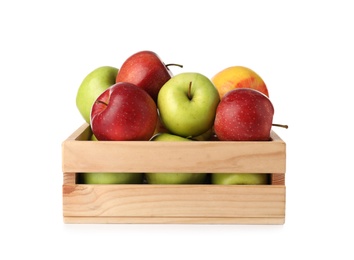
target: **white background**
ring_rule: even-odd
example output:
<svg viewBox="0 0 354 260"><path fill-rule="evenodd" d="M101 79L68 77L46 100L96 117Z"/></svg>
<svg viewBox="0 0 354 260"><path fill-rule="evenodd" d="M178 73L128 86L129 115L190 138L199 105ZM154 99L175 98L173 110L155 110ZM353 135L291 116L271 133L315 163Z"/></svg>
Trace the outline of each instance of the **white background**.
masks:
<svg viewBox="0 0 354 260"><path fill-rule="evenodd" d="M1 87L0 116L1 151L0 222L0 259L7 259L150 259L273 259L353 259L353 189L353 77L354 67L353 12L349 1L191 1L134 1L17 1L0 2L0 83ZM154 50L167 63L179 63L184 65L184 69L172 68L175 74L186 71L197 71L210 77L223 68L233 65L243 65L251 68L263 77L268 87L275 110L275 123L289 124L289 129L275 129L287 144L287 205L286 224L281 226L245 225L67 225L62 222L61 193L62 178L61 163L61 143L84 122L75 105L76 92L84 76L95 68L103 65L120 66L126 57L143 49Z"/></svg>

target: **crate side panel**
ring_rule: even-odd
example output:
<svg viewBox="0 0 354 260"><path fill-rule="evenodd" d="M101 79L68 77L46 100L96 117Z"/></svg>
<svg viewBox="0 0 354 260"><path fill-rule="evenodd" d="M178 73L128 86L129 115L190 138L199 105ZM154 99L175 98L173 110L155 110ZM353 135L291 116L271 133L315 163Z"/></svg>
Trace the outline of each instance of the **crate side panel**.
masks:
<svg viewBox="0 0 354 260"><path fill-rule="evenodd" d="M272 141L260 142L172 142L112 142L96 142L87 140L91 134L90 126L86 123L80 127L66 140L62 143L62 164L63 172L166 172L211 172L215 173L232 172L249 172L270 173L274 172L285 173L285 144L277 134L273 131L271 133Z"/></svg>
<svg viewBox="0 0 354 260"><path fill-rule="evenodd" d="M116 142L70 141L66 141L63 145L63 172L177 172L206 172L217 173L256 172L260 173L285 172L285 147L283 143L279 142L241 142L237 143L233 142L203 142L199 141L193 142Z"/></svg>
<svg viewBox="0 0 354 260"><path fill-rule="evenodd" d="M76 217L80 216L85 217L271 217L282 218L285 214L285 187L279 185L275 186L267 185L252 186L218 185L63 185L63 211L65 217Z"/></svg>

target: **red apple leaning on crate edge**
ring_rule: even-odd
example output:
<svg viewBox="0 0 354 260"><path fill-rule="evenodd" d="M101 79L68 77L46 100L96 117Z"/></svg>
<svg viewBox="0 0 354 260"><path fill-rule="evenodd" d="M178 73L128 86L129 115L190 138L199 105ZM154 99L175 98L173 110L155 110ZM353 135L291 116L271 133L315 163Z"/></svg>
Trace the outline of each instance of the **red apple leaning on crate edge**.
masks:
<svg viewBox="0 0 354 260"><path fill-rule="evenodd" d="M272 126L275 126L284 128L288 128L288 125L278 124L273 124L274 108L272 103L268 97L259 91L247 88L240 88L229 91L221 100L217 108L214 124L214 129L217 139L221 141L270 141L270 134Z"/></svg>
<svg viewBox="0 0 354 260"><path fill-rule="evenodd" d="M143 89L152 97L155 102L157 102L158 93L163 84L167 82L173 75L167 66L174 65L181 67L183 65L173 64L167 64L166 66L159 56L154 52L145 50L147 51L141 51L134 54L127 58L121 66L116 78L116 82L127 82L132 83Z"/></svg>
<svg viewBox="0 0 354 260"><path fill-rule="evenodd" d="M199 73L191 72L186 72L175 75L163 85L158 94L158 107L162 121L162 122L169 132L184 137L196 137L208 131L213 125L217 106L220 100L219 95L215 87L209 78Z"/></svg>
<svg viewBox="0 0 354 260"><path fill-rule="evenodd" d="M154 133L157 123L157 119L158 117L156 104L147 92L133 84L125 82L119 82L109 88L100 95L92 106L91 117L91 125L92 131L98 140L116 141L145 140L149 140Z"/></svg>
<svg viewBox="0 0 354 260"><path fill-rule="evenodd" d="M214 126L215 132L219 140L224 141L266 141L270 140L270 134L274 112L274 108L269 98L259 91L252 89L242 88L230 91L222 98L217 108Z"/></svg>
<svg viewBox="0 0 354 260"><path fill-rule="evenodd" d="M100 94L115 83L115 80L118 72L117 68L109 66L103 66L95 69L88 74L83 80L78 90L76 97L76 105L80 113L87 123L90 123L90 115L92 106L95 101Z"/></svg>

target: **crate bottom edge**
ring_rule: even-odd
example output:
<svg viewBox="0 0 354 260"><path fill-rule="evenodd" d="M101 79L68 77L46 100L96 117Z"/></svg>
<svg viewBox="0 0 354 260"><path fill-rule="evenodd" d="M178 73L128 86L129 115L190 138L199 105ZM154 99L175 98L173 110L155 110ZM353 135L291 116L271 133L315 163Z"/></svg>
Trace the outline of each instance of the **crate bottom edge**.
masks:
<svg viewBox="0 0 354 260"><path fill-rule="evenodd" d="M285 224L285 217L86 217L64 216L63 218L64 224L239 224L262 225L281 225Z"/></svg>

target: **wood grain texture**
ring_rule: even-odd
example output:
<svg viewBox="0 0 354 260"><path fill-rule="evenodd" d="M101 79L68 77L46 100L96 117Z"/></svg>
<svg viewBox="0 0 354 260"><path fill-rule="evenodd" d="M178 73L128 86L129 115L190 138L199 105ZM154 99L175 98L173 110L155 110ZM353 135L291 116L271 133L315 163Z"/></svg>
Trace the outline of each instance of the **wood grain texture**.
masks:
<svg viewBox="0 0 354 260"><path fill-rule="evenodd" d="M75 216L81 217L169 217L196 218L206 216L211 217L234 218L250 217L251 218L280 218L284 216L285 194L285 186L259 185L176 185L63 185L63 198L64 206L63 211L65 217Z"/></svg>
<svg viewBox="0 0 354 260"><path fill-rule="evenodd" d="M87 139L88 128L87 124L65 141L62 143L62 166L63 172L174 172L215 173L271 173L276 172L281 173L285 173L285 143L272 131L272 141L258 142L223 142L219 141L209 142L198 141L192 142L159 142L137 141L91 141L81 140L83 137Z"/></svg>
<svg viewBox="0 0 354 260"><path fill-rule="evenodd" d="M206 216L200 217L86 217L64 216L64 223L69 224L135 224L245 224L256 225L260 224L265 225L281 225L285 223L285 217L263 217L265 218L233 217L228 218L222 217L210 217Z"/></svg>
<svg viewBox="0 0 354 260"><path fill-rule="evenodd" d="M274 185L285 185L285 174L278 173L274 173L272 174L271 175L271 184Z"/></svg>
<svg viewBox="0 0 354 260"><path fill-rule="evenodd" d="M285 220L286 189L285 184L286 156L286 144L275 132L271 133L272 140L265 142L204 142L200 141L192 142L157 142L137 141L117 142L89 141L91 131L88 124L84 124L62 143L62 159L63 181L62 191L63 199L63 219L65 223L182 223L205 224L284 224ZM83 185L76 182L78 172L174 172L213 173L272 173L271 185L150 185L146 184L122 185Z"/></svg>

